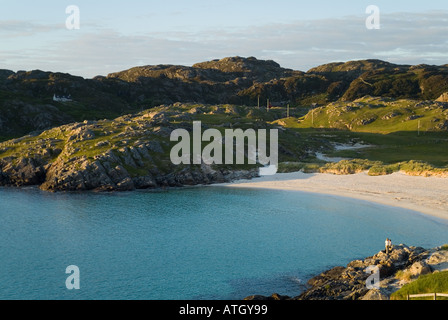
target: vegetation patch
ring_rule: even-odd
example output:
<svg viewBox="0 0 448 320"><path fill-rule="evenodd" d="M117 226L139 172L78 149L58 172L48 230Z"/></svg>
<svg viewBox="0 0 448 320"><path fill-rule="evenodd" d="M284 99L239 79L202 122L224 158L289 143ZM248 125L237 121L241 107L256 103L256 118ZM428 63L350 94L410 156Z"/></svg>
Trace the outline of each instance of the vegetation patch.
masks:
<svg viewBox="0 0 448 320"><path fill-rule="evenodd" d="M351 160L343 160L337 163L328 163L320 168L320 172L325 173L337 174L339 175L354 174L362 172L368 170L372 167L381 165L381 162L373 162L368 160L362 159L355 159Z"/></svg>
<svg viewBox="0 0 448 320"><path fill-rule="evenodd" d="M283 163L279 163L278 169L278 173L286 173L297 172L301 171L305 173L316 173L320 172L320 169L322 165L323 164L317 163L294 162L281 162Z"/></svg>
<svg viewBox="0 0 448 320"><path fill-rule="evenodd" d="M421 276L416 280L403 286L401 289L395 292L391 296L391 300L407 300L408 295L419 294L442 293L448 293L448 271L443 272L438 272ZM448 300L448 298L444 297L437 298L443 300ZM434 299L429 297L427 298L418 298L421 299Z"/></svg>

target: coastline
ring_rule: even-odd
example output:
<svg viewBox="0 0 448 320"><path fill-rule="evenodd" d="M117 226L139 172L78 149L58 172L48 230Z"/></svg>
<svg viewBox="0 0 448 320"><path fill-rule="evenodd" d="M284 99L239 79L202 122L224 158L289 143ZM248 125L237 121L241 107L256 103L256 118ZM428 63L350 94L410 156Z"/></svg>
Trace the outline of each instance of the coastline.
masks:
<svg viewBox="0 0 448 320"><path fill-rule="evenodd" d="M295 172L291 173L281 173L271 176L265 176L248 180L241 180L229 183L217 184L215 185L242 188L256 188L308 192L352 198L410 210L448 221L448 179L439 177L410 176L400 172L381 176L370 176L365 172L349 175L336 175L325 173L312 173Z"/></svg>
<svg viewBox="0 0 448 320"><path fill-rule="evenodd" d="M243 300L405 300L406 293L392 295L405 285L417 280L422 275L429 275L448 271L448 250L443 246L428 249L401 244L393 246L388 254L383 250L372 256L359 260L353 260L345 266L336 266L317 275L307 281L308 288L297 296L293 297L281 295L275 293L270 296L254 295L247 297ZM376 280L372 279L372 269L376 272L377 276ZM376 286L372 287L372 281L376 281Z"/></svg>

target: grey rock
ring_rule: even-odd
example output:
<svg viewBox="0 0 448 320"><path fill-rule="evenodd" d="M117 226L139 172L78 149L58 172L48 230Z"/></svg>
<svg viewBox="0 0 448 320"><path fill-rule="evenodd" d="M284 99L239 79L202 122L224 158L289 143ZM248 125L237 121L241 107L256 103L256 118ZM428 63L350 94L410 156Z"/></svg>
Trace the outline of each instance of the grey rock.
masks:
<svg viewBox="0 0 448 320"><path fill-rule="evenodd" d="M417 275L431 273L431 266L425 262L430 260L430 251L419 247L409 247L403 244L393 246L391 253L387 255L383 250L374 255L363 260L355 260L348 263L346 267L339 266L324 272L308 281L308 289L293 299L298 300L388 300L391 293L398 289L397 282L395 275L397 271L405 270ZM377 266L380 272L380 288L369 290L367 287L367 281L370 276L365 269L370 266ZM441 261L448 261L448 254L440 258ZM432 262L437 264L438 259L435 257Z"/></svg>
<svg viewBox="0 0 448 320"><path fill-rule="evenodd" d="M421 275L425 275L426 274L431 273L431 269L427 264L426 262L422 261L416 261L409 269L409 271L412 276L417 277Z"/></svg>
<svg viewBox="0 0 448 320"><path fill-rule="evenodd" d="M388 294L384 292L380 289L373 289L369 291L360 299L363 300L390 300L390 298Z"/></svg>

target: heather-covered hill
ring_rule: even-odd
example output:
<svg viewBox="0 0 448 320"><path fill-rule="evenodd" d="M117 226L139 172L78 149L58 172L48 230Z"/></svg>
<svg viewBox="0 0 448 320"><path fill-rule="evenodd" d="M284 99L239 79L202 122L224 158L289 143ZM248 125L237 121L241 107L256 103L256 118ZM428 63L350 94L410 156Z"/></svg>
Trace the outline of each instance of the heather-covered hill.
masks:
<svg viewBox="0 0 448 320"><path fill-rule="evenodd" d="M128 70L88 79L68 74L38 70L13 72L9 70L0 70L0 140L22 136L36 130L46 129L75 121L112 119L121 115L140 111L164 104L185 103L192 102L206 104L232 104L253 107L259 104L265 106L268 99L275 106L300 106L308 107L313 104L327 104L333 102L350 102L368 95L387 98L425 100L436 100L448 91L448 65L437 66L423 65L412 66L395 64L378 60L364 60L325 64L305 72L288 69L271 60L259 60L253 57L228 57L222 59L198 63L191 66L161 65L135 67ZM72 101L53 101L53 95L70 97Z"/></svg>

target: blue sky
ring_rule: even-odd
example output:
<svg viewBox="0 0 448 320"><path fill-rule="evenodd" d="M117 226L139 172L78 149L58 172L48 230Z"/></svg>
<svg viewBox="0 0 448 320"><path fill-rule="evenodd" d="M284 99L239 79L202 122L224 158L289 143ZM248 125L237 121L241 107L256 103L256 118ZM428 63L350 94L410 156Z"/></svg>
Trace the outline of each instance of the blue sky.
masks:
<svg viewBox="0 0 448 320"><path fill-rule="evenodd" d="M174 0L156 1L132 0L122 1L46 0L34 1L24 0L10 1L0 0L0 69L23 70L39 69L49 71L67 72L86 77L102 75L140 65L165 64L191 65L197 62L230 56L254 56L260 59L273 59L285 67L305 71L312 67L329 62L371 58L406 64L448 64L448 2L432 0L424 1L345 0L340 1L254 0ZM366 7L375 4L380 10L381 30L369 30L365 27ZM69 30L64 26L68 15L65 10L68 5L77 5L80 11L80 30Z"/></svg>

